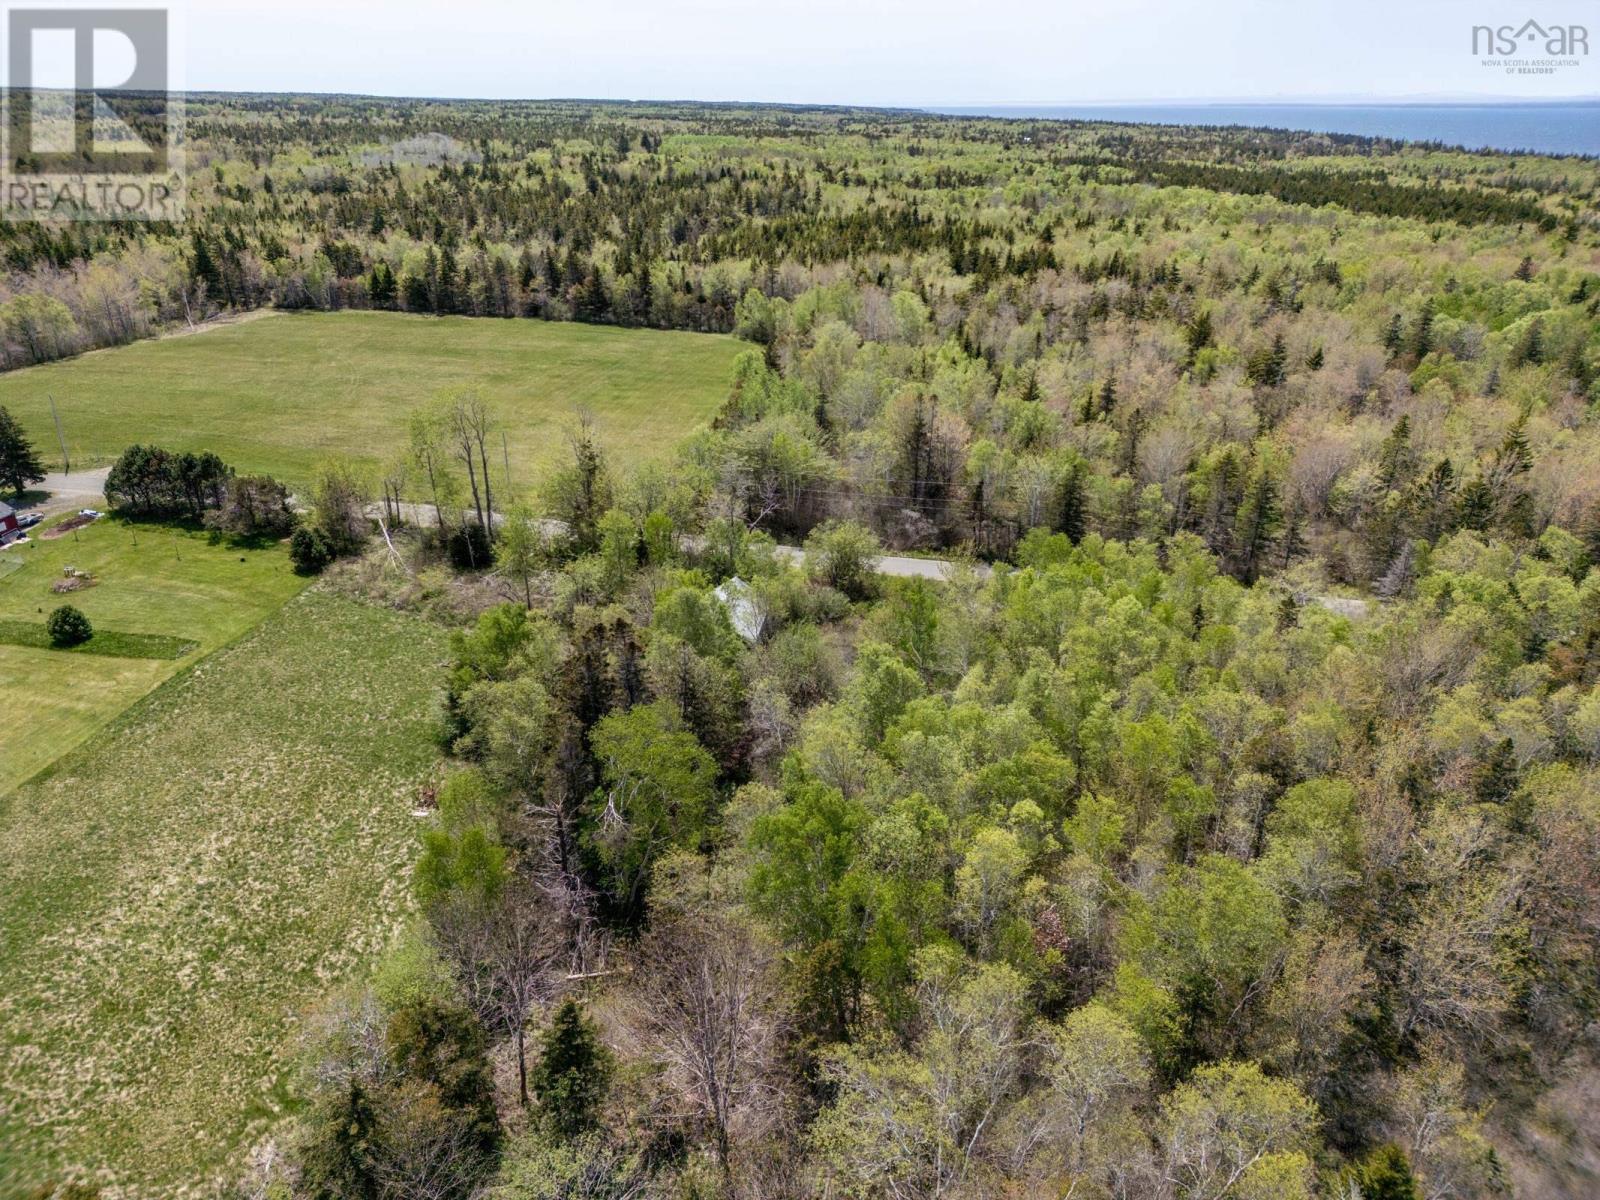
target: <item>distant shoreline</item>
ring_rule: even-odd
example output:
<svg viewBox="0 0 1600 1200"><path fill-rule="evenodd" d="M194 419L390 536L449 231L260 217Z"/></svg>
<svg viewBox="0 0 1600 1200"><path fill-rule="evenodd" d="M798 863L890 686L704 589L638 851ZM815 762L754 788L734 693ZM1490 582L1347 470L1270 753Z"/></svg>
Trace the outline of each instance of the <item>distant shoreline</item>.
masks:
<svg viewBox="0 0 1600 1200"><path fill-rule="evenodd" d="M1433 144L1485 153L1600 157L1600 98L1559 100L1465 100L1357 102L1290 101L1217 101L1092 103L1049 105L1007 104L932 107L930 113L949 116L983 116L1003 119L1078 120L1147 124L1269 128Z"/></svg>

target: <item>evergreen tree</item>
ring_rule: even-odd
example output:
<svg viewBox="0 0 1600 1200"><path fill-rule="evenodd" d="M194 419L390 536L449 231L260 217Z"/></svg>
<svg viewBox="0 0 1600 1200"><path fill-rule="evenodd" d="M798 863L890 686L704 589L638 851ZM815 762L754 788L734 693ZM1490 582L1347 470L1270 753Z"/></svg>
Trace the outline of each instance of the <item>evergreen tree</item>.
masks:
<svg viewBox="0 0 1600 1200"><path fill-rule="evenodd" d="M208 294L219 298L223 290L221 273L208 241L198 229L192 235L191 277L197 282L205 284Z"/></svg>
<svg viewBox="0 0 1600 1200"><path fill-rule="evenodd" d="M649 262L641 259L636 274L636 284L637 298L636 302L638 319L647 325L651 320L654 301L654 283Z"/></svg>
<svg viewBox="0 0 1600 1200"><path fill-rule="evenodd" d="M1493 498L1493 513L1508 531L1518 536L1529 536L1533 525L1532 499L1520 481L1533 469L1533 454L1525 432L1526 417L1518 419L1508 431L1486 473L1486 480Z"/></svg>
<svg viewBox="0 0 1600 1200"><path fill-rule="evenodd" d="M1115 374L1107 376L1098 394L1098 412L1101 417L1109 416L1115 409L1117 394Z"/></svg>
<svg viewBox="0 0 1600 1200"><path fill-rule="evenodd" d="M1512 798L1520 784L1520 774L1516 759L1514 744L1510 738L1502 738L1491 750L1488 756L1478 769L1474 783L1474 791L1478 801L1486 803L1504 803Z"/></svg>
<svg viewBox="0 0 1600 1200"><path fill-rule="evenodd" d="M1275 336L1271 343L1252 354L1246 364L1246 374L1250 382L1259 386L1276 387L1283 383L1286 375L1287 355L1284 337L1280 334Z"/></svg>
<svg viewBox="0 0 1600 1200"><path fill-rule="evenodd" d="M1585 342L1581 338L1573 343L1564 361L1564 369L1573 382L1577 391L1586 393L1595 380L1594 369L1589 359Z"/></svg>
<svg viewBox="0 0 1600 1200"><path fill-rule="evenodd" d="M17 421L5 407L0 406L0 483L11 488L16 497L20 499L27 486L43 480L45 472L36 452Z"/></svg>
<svg viewBox="0 0 1600 1200"><path fill-rule="evenodd" d="M432 297L427 279L423 276L407 274L404 281L404 297L405 307L409 312L424 313L432 310Z"/></svg>
<svg viewBox="0 0 1600 1200"><path fill-rule="evenodd" d="M369 288L373 305L379 308L393 308L397 293L397 284L392 270L386 262L380 261L373 268L369 281Z"/></svg>
<svg viewBox="0 0 1600 1200"><path fill-rule="evenodd" d="M1510 428L1497 453L1496 465L1506 476L1515 476L1525 474L1532 470L1533 462L1532 451L1526 435L1526 417L1520 417Z"/></svg>
<svg viewBox="0 0 1600 1200"><path fill-rule="evenodd" d="M1462 490L1457 510L1457 520L1462 528L1483 532L1493 523L1497 507L1494 491L1481 476L1470 481Z"/></svg>
<svg viewBox="0 0 1600 1200"><path fill-rule="evenodd" d="M1066 535L1072 543L1077 544L1083 537L1086 531L1086 501L1083 463L1075 461L1061 474L1056 502L1055 530Z"/></svg>
<svg viewBox="0 0 1600 1200"><path fill-rule="evenodd" d="M556 472L548 484L548 492L554 515L564 521L575 546L581 552L589 552L598 545L598 524L601 517L611 506L613 494L609 470L603 453L597 444L589 427L581 426L571 441L572 465Z"/></svg>
<svg viewBox="0 0 1600 1200"><path fill-rule="evenodd" d="M298 1154L301 1182L306 1194L314 1200L375 1200L382 1190L376 1167L380 1150L379 1115L363 1084L353 1077L345 1088L314 1106L305 1124L306 1134Z"/></svg>
<svg viewBox="0 0 1600 1200"><path fill-rule="evenodd" d="M576 299L575 314L579 320L591 322L601 322L607 320L610 314L610 303L598 267L591 263L584 275L583 282Z"/></svg>
<svg viewBox="0 0 1600 1200"><path fill-rule="evenodd" d="M477 1020L463 1007L424 999L399 1008L390 1019L387 1034L388 1051L394 1064L408 1079L434 1087L441 1105L462 1117L477 1149L487 1154L495 1150L501 1134L495 1101L493 1077L487 1054L487 1040Z"/></svg>
<svg viewBox="0 0 1600 1200"><path fill-rule="evenodd" d="M456 255L447 244L438 256L437 283L434 292L434 311L439 314L451 314L457 312L460 306L458 290L460 275Z"/></svg>
<svg viewBox="0 0 1600 1200"><path fill-rule="evenodd" d="M1405 541L1408 511L1406 500L1397 493L1389 492L1366 515L1363 537L1367 574L1375 578L1388 570L1400 553Z"/></svg>
<svg viewBox="0 0 1600 1200"><path fill-rule="evenodd" d="M1600 500L1596 500L1582 524L1581 534L1586 546L1589 560L1593 564L1600 564Z"/></svg>
<svg viewBox="0 0 1600 1200"><path fill-rule="evenodd" d="M1416 519L1417 531L1423 539L1432 542L1454 529L1457 518L1456 507L1458 484L1453 466L1449 459L1441 459L1415 489L1412 506Z"/></svg>
<svg viewBox="0 0 1600 1200"><path fill-rule="evenodd" d="M1198 491L1201 502L1199 517L1199 531L1212 552L1220 558L1228 558L1232 551L1237 516L1243 500L1244 472L1237 447L1229 445L1216 453L1200 470Z"/></svg>
<svg viewBox="0 0 1600 1200"><path fill-rule="evenodd" d="M1428 300L1424 304L1413 329L1408 348L1413 357L1421 361L1432 349L1433 333L1434 307L1432 301Z"/></svg>
<svg viewBox="0 0 1600 1200"><path fill-rule="evenodd" d="M1325 354L1322 346L1318 345L1306 359L1306 369L1311 372L1316 372L1321 370L1325 364Z"/></svg>
<svg viewBox="0 0 1600 1200"><path fill-rule="evenodd" d="M1536 365L1544 362L1545 352L1541 320L1535 319L1528 326L1512 350L1509 364L1514 367L1532 364Z"/></svg>
<svg viewBox="0 0 1600 1200"><path fill-rule="evenodd" d="M547 1130L563 1139L572 1139L594 1129L610 1083L611 1061L594 1028L575 1001L569 998L559 1006L551 1025L542 1038L539 1062L530 1075L530 1085L540 1107L540 1117Z"/></svg>
<svg viewBox="0 0 1600 1200"><path fill-rule="evenodd" d="M1279 552L1281 566L1285 568L1306 552L1307 546L1304 534L1305 520L1304 512L1298 502L1289 506L1285 513L1282 533L1279 539Z"/></svg>
<svg viewBox="0 0 1600 1200"><path fill-rule="evenodd" d="M1258 463L1247 486L1235 521L1234 544L1237 548L1237 570L1242 582L1253 583L1282 524L1282 511L1278 482L1266 463Z"/></svg>
<svg viewBox="0 0 1600 1200"><path fill-rule="evenodd" d="M1399 419L1380 449L1379 460L1379 481L1384 492L1401 489L1409 485L1417 467L1416 455L1411 444L1409 416L1403 414Z"/></svg>
<svg viewBox="0 0 1600 1200"><path fill-rule="evenodd" d="M1396 313L1391 318L1386 328L1383 340L1383 344L1391 359L1398 355L1403 345L1403 320L1400 314Z"/></svg>
<svg viewBox="0 0 1600 1200"><path fill-rule="evenodd" d="M1192 366L1201 350L1212 344L1214 335L1212 320L1209 310L1200 310L1185 327L1184 334L1188 352L1186 365Z"/></svg>

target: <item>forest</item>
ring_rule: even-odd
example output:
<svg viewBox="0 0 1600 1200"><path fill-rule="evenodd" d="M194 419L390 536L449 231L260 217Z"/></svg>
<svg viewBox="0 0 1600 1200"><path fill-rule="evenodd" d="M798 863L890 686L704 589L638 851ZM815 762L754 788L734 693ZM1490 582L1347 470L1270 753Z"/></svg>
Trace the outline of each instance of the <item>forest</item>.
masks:
<svg viewBox="0 0 1600 1200"><path fill-rule="evenodd" d="M698 454L768 529L800 535L827 516L855 516L897 547L1002 556L1033 526L1123 539L1195 532L1239 579L1312 553L1336 583L1368 585L1413 573L1414 548L1458 528L1531 536L1554 521L1581 532L1591 516L1600 469L1584 427L1596 382L1595 165L1587 160L1493 157L1331 135L959 119L850 110L488 104L218 97L193 104L194 228L11 225L0 232L9 273L0 294L0 338L7 363L22 366L239 308L372 308L737 332L758 347Z"/></svg>
<svg viewBox="0 0 1600 1200"><path fill-rule="evenodd" d="M1595 1026L1600 958L1600 165L1327 135L960 118L846 109L198 96L192 104L193 228L1 229L5 361L21 367L241 308L360 309L729 332L746 341L720 410L661 466L613 460L580 423L561 464L520 494L495 473L500 414L468 392L414 413L404 455L380 478L334 462L321 469L290 549L318 584L450 625L436 732L441 763L409 884L415 916L372 974L309 1018L295 1115L241 1167L240 1195L264 1198L1025 1197L1209 1200L1565 1197L1596 1187ZM119 493L146 509L240 509L222 463L138 446L113 469ZM881 574L886 551L948 562L941 581ZM286 510L281 484L240 473L254 513Z"/></svg>

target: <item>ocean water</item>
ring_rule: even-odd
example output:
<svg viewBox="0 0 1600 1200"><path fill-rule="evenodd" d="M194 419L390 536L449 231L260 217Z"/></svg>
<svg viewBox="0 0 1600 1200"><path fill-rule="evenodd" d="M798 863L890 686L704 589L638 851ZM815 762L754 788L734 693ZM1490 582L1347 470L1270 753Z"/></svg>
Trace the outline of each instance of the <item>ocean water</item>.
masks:
<svg viewBox="0 0 1600 1200"><path fill-rule="evenodd" d="M1565 155L1600 156L1600 100L1554 102L1348 105L1330 104L1163 104L955 107L930 110L946 114L1170 124L1268 127L1435 142L1475 149Z"/></svg>

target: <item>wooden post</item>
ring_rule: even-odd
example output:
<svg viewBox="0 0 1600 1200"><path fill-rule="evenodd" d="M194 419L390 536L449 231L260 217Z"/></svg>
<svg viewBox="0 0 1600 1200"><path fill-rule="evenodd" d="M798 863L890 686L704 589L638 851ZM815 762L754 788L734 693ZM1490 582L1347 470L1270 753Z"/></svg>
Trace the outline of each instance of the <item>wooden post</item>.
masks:
<svg viewBox="0 0 1600 1200"><path fill-rule="evenodd" d="M70 474L70 462L61 422L57 408L53 399L53 394L47 394L54 421L63 458L63 474Z"/></svg>

